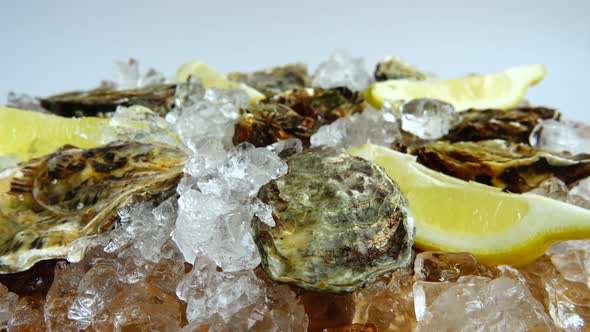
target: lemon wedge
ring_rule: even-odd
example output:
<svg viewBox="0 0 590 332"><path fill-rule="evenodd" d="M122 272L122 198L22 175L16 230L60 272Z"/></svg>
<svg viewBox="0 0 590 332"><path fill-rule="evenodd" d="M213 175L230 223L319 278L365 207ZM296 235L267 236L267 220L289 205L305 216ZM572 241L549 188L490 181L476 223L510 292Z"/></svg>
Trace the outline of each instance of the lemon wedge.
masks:
<svg viewBox="0 0 590 332"><path fill-rule="evenodd" d="M494 108L499 109L506 109L514 107L523 99L529 87L541 81L545 75L545 67L539 64L514 67L495 74L475 75L446 80L437 80L419 81L402 79L398 80L391 80L375 83L366 90L367 101L376 108L381 108L385 101L392 103L402 100L407 101L417 98L434 98L450 103L460 112L471 108L480 109Z"/></svg>
<svg viewBox="0 0 590 332"><path fill-rule="evenodd" d="M513 194L504 192L497 188L457 179L432 170L416 162L415 157L383 147L368 144L350 150L352 154L374 162L384 168L389 176L399 184L402 191L410 201L410 209L415 220L416 229L415 246L423 250L435 250L451 252L471 252L487 265L509 264L517 266L530 262L544 254L552 243L561 240L590 238L590 211L579 207L534 194Z"/></svg>
<svg viewBox="0 0 590 332"><path fill-rule="evenodd" d="M248 94L250 103L255 103L265 98L263 94L257 90L243 83L232 81L226 78L226 76L205 63L198 61L192 61L184 64L179 67L176 74L176 80L179 82L187 82L191 76L198 76L205 88L215 87L218 88L236 88L243 89Z"/></svg>
<svg viewBox="0 0 590 332"><path fill-rule="evenodd" d="M21 161L47 154L64 145L69 144L83 148L89 148L100 145L104 130L109 126L109 119L91 117L75 118L67 118L48 114L5 107L0 106L0 155L9 155L14 156Z"/></svg>

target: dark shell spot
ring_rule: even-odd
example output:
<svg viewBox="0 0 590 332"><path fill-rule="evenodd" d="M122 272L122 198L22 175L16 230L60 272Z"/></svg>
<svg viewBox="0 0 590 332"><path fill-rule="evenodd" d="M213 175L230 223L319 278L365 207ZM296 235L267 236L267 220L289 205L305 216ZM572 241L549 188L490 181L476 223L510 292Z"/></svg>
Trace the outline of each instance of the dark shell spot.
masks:
<svg viewBox="0 0 590 332"><path fill-rule="evenodd" d="M94 170L99 173L108 173L114 170L119 169L123 167L127 164L127 159L123 157L121 157L121 159L111 163L103 163L93 160L89 161Z"/></svg>
<svg viewBox="0 0 590 332"><path fill-rule="evenodd" d="M39 249L43 247L44 242L43 238L39 237L38 236L31 244L31 248L34 249Z"/></svg>

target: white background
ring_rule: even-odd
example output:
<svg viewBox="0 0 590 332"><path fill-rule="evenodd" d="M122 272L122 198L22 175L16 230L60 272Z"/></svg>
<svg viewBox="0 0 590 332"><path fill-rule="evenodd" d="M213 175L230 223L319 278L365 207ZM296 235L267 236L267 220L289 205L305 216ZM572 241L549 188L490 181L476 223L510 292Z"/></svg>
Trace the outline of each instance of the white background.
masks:
<svg viewBox="0 0 590 332"><path fill-rule="evenodd" d="M144 70L151 66L172 76L179 63L195 59L203 60L222 70L250 70L297 61L307 62L312 69L336 48L344 48L356 55L365 56L370 70L378 59L389 54L398 55L419 66L446 78L473 72L493 72L518 64L541 63L547 65L547 76L543 82L529 91L528 97L533 104L557 107L568 117L590 122L590 0L562 1L531 0L523 1L357 1L353 2L309 0L273 1L144 1L20 1L1 1L0 10L0 104L9 91L24 92L39 96L75 89L95 87L100 80L111 78L113 73L113 61L136 57Z"/></svg>

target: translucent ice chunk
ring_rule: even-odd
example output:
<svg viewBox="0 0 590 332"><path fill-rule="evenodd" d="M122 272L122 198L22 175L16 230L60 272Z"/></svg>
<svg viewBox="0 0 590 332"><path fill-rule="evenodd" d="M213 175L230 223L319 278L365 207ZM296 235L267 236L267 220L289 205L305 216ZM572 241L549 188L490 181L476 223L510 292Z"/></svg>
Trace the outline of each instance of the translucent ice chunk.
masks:
<svg viewBox="0 0 590 332"><path fill-rule="evenodd" d="M4 285L0 284L0 328L6 328L9 322L13 316L15 312L17 304L18 298L17 294L8 291L8 290Z"/></svg>
<svg viewBox="0 0 590 332"><path fill-rule="evenodd" d="M549 120L544 120L540 126L531 133L531 144L542 148L561 152L565 151L573 154L586 153L590 152L590 127L583 124L567 121L559 121L551 119Z"/></svg>
<svg viewBox="0 0 590 332"><path fill-rule="evenodd" d="M261 294L259 281L256 277L253 271L227 272L217 272L214 263L205 257L198 257L195 262L193 271L185 276L178 286L177 290L177 294L179 298L187 301L187 318L189 322L205 321L212 318L216 314L220 315L224 321L228 321L230 317L242 309L256 303L263 294Z"/></svg>
<svg viewBox="0 0 590 332"><path fill-rule="evenodd" d="M322 126L311 138L311 142L312 146L325 145L337 147L350 148L367 143L386 146L390 146L400 135L398 124L393 114L385 111L379 111L369 107L361 113L352 114L350 117L340 118L328 125Z"/></svg>
<svg viewBox="0 0 590 332"><path fill-rule="evenodd" d="M354 91L361 91L366 89L372 82L372 78L367 70L364 59L351 56L347 51L337 51L330 56L326 61L320 63L313 76L312 85L318 87L325 88L346 87Z"/></svg>
<svg viewBox="0 0 590 332"><path fill-rule="evenodd" d="M418 315L420 310L416 309L419 320L417 331L439 331L443 330L462 331L478 331L484 329L488 331L527 331L536 330L551 331L555 330L541 303L534 298L526 287L517 281L503 277L491 280L489 278L469 276L460 278L457 284L448 284L449 288L432 294L435 298L430 305L425 305L424 312ZM427 298L425 303L431 302ZM432 285L436 288L440 285Z"/></svg>
<svg viewBox="0 0 590 332"><path fill-rule="evenodd" d="M590 178L586 178L574 186L569 192L567 198L567 202L590 210Z"/></svg>
<svg viewBox="0 0 590 332"><path fill-rule="evenodd" d="M115 61L115 74L116 78L115 87L122 90L125 89L131 89L143 87L157 84L161 84L165 82L165 78L164 75L151 68L143 75L140 74L138 61L132 58L127 61Z"/></svg>
<svg viewBox="0 0 590 332"><path fill-rule="evenodd" d="M459 123L461 118L452 105L439 100L426 98L420 98L409 101L401 106L401 125L402 129L424 139L437 139L447 134L452 127Z"/></svg>

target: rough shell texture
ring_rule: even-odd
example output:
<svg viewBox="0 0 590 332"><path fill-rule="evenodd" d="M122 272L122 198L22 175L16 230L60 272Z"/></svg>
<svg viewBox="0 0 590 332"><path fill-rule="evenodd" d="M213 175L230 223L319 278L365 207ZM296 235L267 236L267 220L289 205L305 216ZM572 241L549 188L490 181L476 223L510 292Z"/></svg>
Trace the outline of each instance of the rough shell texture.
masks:
<svg viewBox="0 0 590 332"><path fill-rule="evenodd" d="M125 90L117 90L105 88L100 88L87 91L76 91L59 94L40 99L41 106L47 110L58 115L71 117L76 116L104 116L109 113L114 112L118 106L126 106L139 105L147 107L162 116L169 112L173 108L176 88L176 84L162 84L142 88Z"/></svg>
<svg viewBox="0 0 590 332"><path fill-rule="evenodd" d="M424 80L428 79L432 77L432 75L426 72L424 72L400 59L395 57L387 57L379 62L376 67L374 72L374 76L377 81L381 81L393 79L403 79Z"/></svg>
<svg viewBox="0 0 590 332"><path fill-rule="evenodd" d="M4 171L0 176L0 274L27 270L37 261L65 257L69 244L78 237L103 231L112 227L117 218L117 209L127 204L133 199L162 199L172 194L182 174L182 168L187 155L182 151L169 145L131 142L115 142L104 146L86 150L65 146L52 154L20 164L17 168Z"/></svg>
<svg viewBox="0 0 590 332"><path fill-rule="evenodd" d="M278 95L267 101L253 105L246 109L241 110L242 115L236 127L233 141L235 145L247 141L259 147L268 145L278 141L293 138L299 138L305 146L310 146L310 137L323 125L331 123L339 118L349 116L354 113L362 111L366 106L363 96L359 93L353 92L345 88L337 88L333 89L304 89L294 90Z"/></svg>
<svg viewBox="0 0 590 332"><path fill-rule="evenodd" d="M254 237L262 257L262 268L274 281L290 283L307 289L334 292L350 292L370 282L383 273L408 266L411 258L414 230L413 222L407 208L407 202L396 183L387 176L383 169L363 159L350 156L345 150L319 146L287 158L289 173L267 184L260 189L258 198L272 206L276 226L272 228L254 218L253 223Z"/></svg>
<svg viewBox="0 0 590 332"><path fill-rule="evenodd" d="M256 71L251 73L229 73L228 78L232 80L244 83L253 88L259 91L269 98L288 90L303 88L310 86L310 79L308 74L307 65L298 63L265 70Z"/></svg>
<svg viewBox="0 0 590 332"><path fill-rule="evenodd" d="M547 119L559 119L560 113L553 109L542 107L524 107L507 110L498 110L494 109L482 110L469 110L461 113L462 117L462 121L452 129L443 139L451 141L475 141L493 139L501 139L513 142L522 143L529 143L529 137L537 125Z"/></svg>
<svg viewBox="0 0 590 332"><path fill-rule="evenodd" d="M426 142L408 146L395 145L400 150L417 156L417 161L428 167L446 174L465 180L470 180L502 188L509 191L520 193L529 191L537 187L545 180L552 177L556 177L569 184L586 177L590 176L590 155L566 156L531 147L525 144L508 142L501 140L487 140L475 142L457 142L453 143L446 141Z"/></svg>

